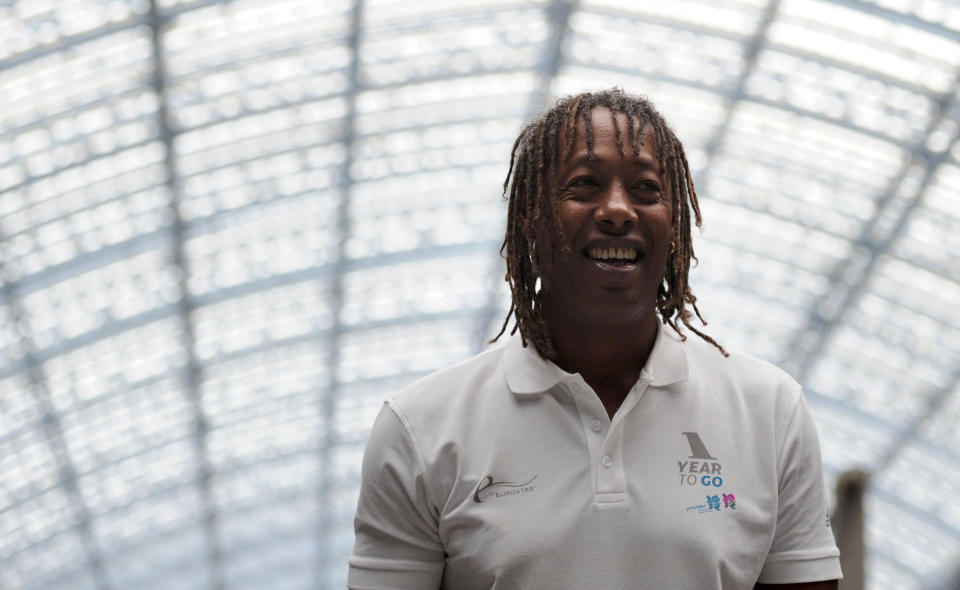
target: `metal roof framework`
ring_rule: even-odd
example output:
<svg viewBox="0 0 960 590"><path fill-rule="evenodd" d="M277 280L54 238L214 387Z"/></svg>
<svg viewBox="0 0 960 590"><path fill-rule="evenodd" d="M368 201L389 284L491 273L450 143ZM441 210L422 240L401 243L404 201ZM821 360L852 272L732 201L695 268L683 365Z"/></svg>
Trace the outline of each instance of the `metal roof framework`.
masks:
<svg viewBox="0 0 960 590"><path fill-rule="evenodd" d="M871 587L954 588L960 554L960 457L954 425L960 417L960 271L956 259L960 172L960 9L945 1L743 0L720 5L686 0L664 7L607 0L481 1L449 5L385 0L257 3L234 0L13 2L0 7L0 82L4 88L0 145L0 267L2 272L0 352L0 586L31 588L258 588L343 587L363 439L384 396L415 378L477 351L499 326L507 302L498 250L504 212L498 189L512 140L523 120L556 94L616 84L652 96L684 139L701 191L706 222L693 281L713 333L726 345L779 363L803 382L820 427L828 481L850 466L869 469L868 583Z"/></svg>

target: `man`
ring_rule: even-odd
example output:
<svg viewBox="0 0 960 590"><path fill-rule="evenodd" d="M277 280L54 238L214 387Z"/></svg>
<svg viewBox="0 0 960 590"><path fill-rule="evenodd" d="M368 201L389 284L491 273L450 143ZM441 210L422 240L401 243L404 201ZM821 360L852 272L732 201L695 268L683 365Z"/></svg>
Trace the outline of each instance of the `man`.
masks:
<svg viewBox="0 0 960 590"><path fill-rule="evenodd" d="M829 528L817 434L797 384L779 369L745 356L731 355L689 323L697 309L686 278L692 256L691 220L700 225L700 212L682 145L649 102L616 89L566 98L524 129L514 146L504 191L509 191L508 225L503 247L513 302L510 313L520 334L504 345L419 381L387 401L376 422L366 450L348 585L356 589L534 589L579 588L720 589L781 588L816 590L835 588L840 574L838 554ZM680 323L702 339L685 339Z"/></svg>

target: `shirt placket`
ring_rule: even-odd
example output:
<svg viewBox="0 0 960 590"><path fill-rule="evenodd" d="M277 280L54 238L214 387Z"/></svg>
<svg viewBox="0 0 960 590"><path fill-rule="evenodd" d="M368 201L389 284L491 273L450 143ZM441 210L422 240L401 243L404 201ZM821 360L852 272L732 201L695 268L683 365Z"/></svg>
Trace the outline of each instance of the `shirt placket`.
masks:
<svg viewBox="0 0 960 590"><path fill-rule="evenodd" d="M612 505L626 502L626 482L623 457L624 420L645 392L650 382L650 375L644 370L638 380L631 389L612 421L608 419L605 409L593 390L578 376L567 385L571 388L580 417L587 443L591 464L591 471L594 476L594 503L600 505Z"/></svg>

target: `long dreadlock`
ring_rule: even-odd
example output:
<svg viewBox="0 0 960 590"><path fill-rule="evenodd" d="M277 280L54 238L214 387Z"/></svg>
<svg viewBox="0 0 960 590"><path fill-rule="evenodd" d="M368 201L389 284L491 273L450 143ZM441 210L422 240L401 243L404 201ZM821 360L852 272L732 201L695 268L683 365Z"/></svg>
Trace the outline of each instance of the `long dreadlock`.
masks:
<svg viewBox="0 0 960 590"><path fill-rule="evenodd" d="M504 198L509 199L507 229L500 253L507 262L506 281L511 285L512 305L494 342L504 334L511 317L516 319L511 335L519 329L524 347L530 341L544 357L556 360L556 353L542 313L541 290L537 288L538 279L545 286L540 270L542 253L536 246L536 230L544 227L549 231L550 256L555 256L559 247L564 257L572 254L560 224L556 194L556 170L574 150L578 122L582 119L588 152L593 153L592 109L601 107L626 115L627 133L633 153L639 155L638 137L642 144L646 126L651 126L660 168L669 184L673 208L673 241L662 282L657 292L657 309L664 322L685 339L677 320L726 356L726 351L714 339L689 324L694 315L705 325L688 282L688 274L691 260L696 261L691 238L691 212L697 228L701 225L701 213L683 146L667 123L646 98L626 94L619 87L598 92L560 98L553 107L524 127L512 148L509 168L503 187ZM620 155L625 156L620 126L614 117L615 134Z"/></svg>

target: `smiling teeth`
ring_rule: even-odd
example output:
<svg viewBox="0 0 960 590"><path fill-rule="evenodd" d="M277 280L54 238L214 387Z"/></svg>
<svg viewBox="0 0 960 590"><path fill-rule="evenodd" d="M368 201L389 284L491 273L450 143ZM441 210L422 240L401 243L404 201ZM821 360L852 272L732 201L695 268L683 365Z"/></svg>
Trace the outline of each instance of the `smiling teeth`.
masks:
<svg viewBox="0 0 960 590"><path fill-rule="evenodd" d="M637 257L637 250L632 248L590 248L587 253L591 258L599 260L611 260L609 259L634 261Z"/></svg>

